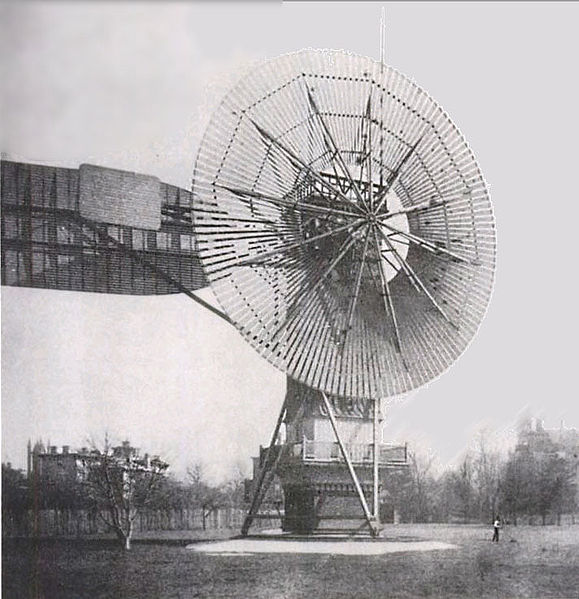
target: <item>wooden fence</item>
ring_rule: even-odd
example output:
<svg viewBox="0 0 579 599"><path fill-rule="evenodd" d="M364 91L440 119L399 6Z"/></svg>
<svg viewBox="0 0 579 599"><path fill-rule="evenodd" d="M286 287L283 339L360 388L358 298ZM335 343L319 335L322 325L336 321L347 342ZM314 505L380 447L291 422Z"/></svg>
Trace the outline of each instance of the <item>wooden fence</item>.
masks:
<svg viewBox="0 0 579 599"><path fill-rule="evenodd" d="M101 516L94 510L47 509L38 511L16 512L3 511L2 520L2 537L79 537L104 534L110 531ZM135 534L154 531L188 531L231 529L241 529L246 512L243 508L219 508L203 515L203 511L199 509L180 509L145 511L139 514L135 521ZM257 520L255 526L261 528L276 528L280 526L279 518Z"/></svg>

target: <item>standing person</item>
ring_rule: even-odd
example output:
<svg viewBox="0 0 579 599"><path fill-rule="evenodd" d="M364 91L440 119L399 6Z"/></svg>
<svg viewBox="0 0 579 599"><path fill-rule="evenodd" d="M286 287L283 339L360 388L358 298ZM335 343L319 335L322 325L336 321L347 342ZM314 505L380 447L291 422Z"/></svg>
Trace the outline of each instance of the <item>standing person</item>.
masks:
<svg viewBox="0 0 579 599"><path fill-rule="evenodd" d="M500 522L500 518L497 516L494 522L494 532L492 540L492 542L499 542L499 536Z"/></svg>

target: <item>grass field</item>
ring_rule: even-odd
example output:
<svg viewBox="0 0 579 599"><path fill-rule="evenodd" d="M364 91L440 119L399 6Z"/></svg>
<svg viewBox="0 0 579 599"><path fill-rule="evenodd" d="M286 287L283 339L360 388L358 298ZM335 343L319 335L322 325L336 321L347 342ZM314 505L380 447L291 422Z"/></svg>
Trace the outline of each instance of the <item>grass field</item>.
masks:
<svg viewBox="0 0 579 599"><path fill-rule="evenodd" d="M387 536L401 540L436 540L455 544L458 548L441 551L411 552L374 556L305 555L210 555L187 550L183 541L137 542L128 554L103 541L46 541L40 542L5 540L3 545L2 598L7 599L72 599L195 598L284 599L297 598L325 599L336 598L444 597L503 598L528 597L541 598L554 597L579 598L579 527L515 527L504 529L500 544L490 543L492 532L488 527L433 525L399 525L387 531Z"/></svg>

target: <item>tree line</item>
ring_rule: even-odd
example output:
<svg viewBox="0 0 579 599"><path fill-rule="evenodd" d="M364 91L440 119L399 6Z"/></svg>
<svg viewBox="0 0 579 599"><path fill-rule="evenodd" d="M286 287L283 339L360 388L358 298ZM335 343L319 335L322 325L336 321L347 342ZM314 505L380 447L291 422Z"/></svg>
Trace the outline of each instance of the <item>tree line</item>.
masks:
<svg viewBox="0 0 579 599"><path fill-rule="evenodd" d="M202 528L206 528L208 518L217 510L224 508L242 507L244 499L244 482L241 475L218 486L206 482L201 465L195 464L189 469L185 480L178 480L167 474L168 464L159 458L141 454L127 442L115 448L106 440L104 446L85 453L78 459L74 476L49 476L40 469L27 476L20 470L14 469L8 464L2 464L2 501L3 521L26 521L29 512L38 514L42 510L84 511L101 520L104 525L115 534L125 548L129 550L135 527L135 520L146 511L150 513L157 511L171 512L189 510L201 510Z"/></svg>
<svg viewBox="0 0 579 599"><path fill-rule="evenodd" d="M562 514L570 514L573 519L577 508L577 456L561 455L554 446L551 451L537 452L521 445L507 453L489 450L481 433L476 448L467 451L457 465L440 473L434 471L434 457L410 451L408 469L392 473L383 493L383 518L389 519L395 510L400 522L457 522L466 523L479 522L490 523L498 516L515 525L523 518L527 521L546 523L548 517L560 524Z"/></svg>
<svg viewBox="0 0 579 599"><path fill-rule="evenodd" d="M498 516L516 525L522 519L546 523L548 519L560 523L562 514L570 514L573 520L577 507L577 455L562 451L543 434L539 447L519 441L516 448L507 453L489 449L484 434L480 434L475 447L466 452L458 464L441 472L435 469L435 457L410 450L408 466L391 471L381 492L381 516L383 521L460 523L491 522ZM246 508L245 482L241 473L221 485L209 484L200 464L193 464L184 480L178 480L167 474L168 464L159 459L141 455L127 444L114 448L107 441L101 449L94 449L86 456L81 478L52 481L34 475L30 477L6 464L2 464L2 503L3 517L17 518L30 512L49 509L64 510L93 510L117 536L124 546L129 547L136 517L146 511L175 511L200 510L204 530L209 517L220 508Z"/></svg>

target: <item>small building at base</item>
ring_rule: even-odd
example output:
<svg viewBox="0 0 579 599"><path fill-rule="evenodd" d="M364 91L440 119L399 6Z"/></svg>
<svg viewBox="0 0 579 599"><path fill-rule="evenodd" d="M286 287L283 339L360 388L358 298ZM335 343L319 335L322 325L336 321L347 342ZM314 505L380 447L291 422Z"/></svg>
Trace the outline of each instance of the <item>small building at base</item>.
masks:
<svg viewBox="0 0 579 599"><path fill-rule="evenodd" d="M363 508L339 446L320 392L288 378L284 430L280 443L271 448L270 461L276 464L273 491L265 495L265 502L276 501L284 506L279 511L284 531L302 534L329 533L336 531L367 531ZM373 504L373 469L374 457L372 400L329 397L339 433L352 462L368 504ZM407 466L407 445L379 443L379 491L387 486L389 471ZM261 447L259 458L254 458L253 482L257 481L265 465L268 448Z"/></svg>

